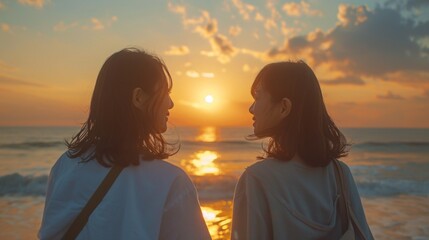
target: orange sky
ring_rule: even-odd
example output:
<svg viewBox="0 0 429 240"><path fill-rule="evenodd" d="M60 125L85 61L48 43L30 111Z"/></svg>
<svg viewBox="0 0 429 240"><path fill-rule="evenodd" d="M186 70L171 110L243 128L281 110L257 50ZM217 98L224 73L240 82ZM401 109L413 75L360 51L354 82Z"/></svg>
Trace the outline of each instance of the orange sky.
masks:
<svg viewBox="0 0 429 240"><path fill-rule="evenodd" d="M256 73L266 64L275 61L303 59L313 68L321 83L322 89L329 112L340 127L429 127L429 35L427 28L429 21L429 4L417 4L383 1L372 3L365 1L330 1L326 4L319 1L247 1L237 0L212 2L190 1L172 1L164 2L144 1L126 4L91 1L77 1L69 2L34 0L7 1L0 0L0 93L0 125L78 125L86 119L90 98L97 74L105 59L114 52L129 46L141 47L162 57L173 76L174 86L172 96L176 106L171 113L170 121L177 126L251 126L251 119L248 108L252 101L249 90ZM213 103L208 103L203 99L208 95L213 96Z"/></svg>

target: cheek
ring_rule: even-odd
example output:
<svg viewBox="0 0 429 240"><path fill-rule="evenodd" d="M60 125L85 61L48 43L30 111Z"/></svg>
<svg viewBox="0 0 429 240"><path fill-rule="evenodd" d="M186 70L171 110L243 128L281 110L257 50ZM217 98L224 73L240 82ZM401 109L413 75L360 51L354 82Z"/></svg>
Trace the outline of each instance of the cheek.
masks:
<svg viewBox="0 0 429 240"><path fill-rule="evenodd" d="M256 115L262 115L266 113L268 108L267 104L262 101L257 101L259 102L255 102L254 109L255 116Z"/></svg>

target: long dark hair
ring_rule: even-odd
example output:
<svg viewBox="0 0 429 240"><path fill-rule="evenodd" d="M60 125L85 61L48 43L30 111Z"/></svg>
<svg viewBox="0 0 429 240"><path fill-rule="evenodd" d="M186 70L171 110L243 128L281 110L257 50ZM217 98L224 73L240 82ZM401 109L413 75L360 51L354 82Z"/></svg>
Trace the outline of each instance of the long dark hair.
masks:
<svg viewBox="0 0 429 240"><path fill-rule="evenodd" d="M273 157L282 160L290 160L296 153L307 164L314 167L320 167L328 165L332 159L344 157L348 154L348 144L345 137L337 127L327 112L318 80L311 68L304 61L290 62L279 62L266 65L258 74L252 86L251 92L254 96L258 87L261 87L269 93L273 102L277 102L286 97L292 102L292 106L290 114L277 126L267 131L265 137L270 136L267 148L264 148L266 157Z"/></svg>
<svg viewBox="0 0 429 240"><path fill-rule="evenodd" d="M69 150L68 155L73 158L80 157L85 162L95 159L102 165L108 167L115 165L138 165L141 158L145 160L163 159L175 154L178 150L174 151L173 145L166 142L160 132L156 130L155 123L158 107L163 97L170 92L172 85L172 80L166 65L157 57L135 48L126 48L110 56L103 65L98 75L91 101L89 116L87 120L82 126L79 132L66 144ZM136 88L141 88L149 96L146 111L138 110L132 103L132 91Z"/></svg>

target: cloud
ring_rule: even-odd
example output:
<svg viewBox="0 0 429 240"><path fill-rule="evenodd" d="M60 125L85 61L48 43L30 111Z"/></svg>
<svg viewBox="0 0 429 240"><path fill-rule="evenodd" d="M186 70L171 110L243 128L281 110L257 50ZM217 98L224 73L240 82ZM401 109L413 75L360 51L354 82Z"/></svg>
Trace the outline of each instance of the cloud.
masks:
<svg viewBox="0 0 429 240"><path fill-rule="evenodd" d="M409 1L405 1L406 7L409 9L414 8L418 9L416 8L425 7L429 7L429 1L425 0L407 0Z"/></svg>
<svg viewBox="0 0 429 240"><path fill-rule="evenodd" d="M213 37L215 38L212 38L213 48L217 50L222 54L225 55L230 56L235 54L236 50L232 44L228 39L227 37L220 34L217 35Z"/></svg>
<svg viewBox="0 0 429 240"><path fill-rule="evenodd" d="M339 5L338 14L338 24L332 29L325 32L318 29L306 35L295 36L285 40L283 46L272 48L264 53L246 52L263 60L270 59L288 59L296 57L303 58L314 66L324 65L329 67L331 71L340 71L342 75L359 77L364 76L375 77L381 79L396 72L429 72L428 66L429 60L429 48L418 43L419 39L429 36L429 31L426 27L429 23L422 21L418 22L403 16L397 10L388 8L378 7L373 11L364 6ZM404 84L408 80L402 80Z"/></svg>
<svg viewBox="0 0 429 240"><path fill-rule="evenodd" d="M4 23L2 23L1 26L2 31L5 32L9 32L10 30L10 26L8 24Z"/></svg>
<svg viewBox="0 0 429 240"><path fill-rule="evenodd" d="M281 24L281 31L284 36L293 36L298 33L298 32L302 30L298 28L288 27L285 21L282 21Z"/></svg>
<svg viewBox="0 0 429 240"><path fill-rule="evenodd" d="M232 44L226 36L219 34L218 34L209 39L210 43L212 50L213 51L202 51L201 54L210 57L217 57L217 59L220 63L224 64L229 62L232 56L233 57L237 52L237 50Z"/></svg>
<svg viewBox="0 0 429 240"><path fill-rule="evenodd" d="M54 24L53 30L58 32L62 32L72 28L78 27L76 26L80 25L76 22L70 23L71 24L66 24L62 21L60 22L55 25Z"/></svg>
<svg viewBox="0 0 429 240"><path fill-rule="evenodd" d="M248 20L250 19L250 15L256 8L254 5L246 3L244 3L240 0L232 0L233 4L237 9L244 20Z"/></svg>
<svg viewBox="0 0 429 240"><path fill-rule="evenodd" d="M194 28L193 32L199 33L203 38L208 40L211 50L200 51L201 54L208 57L216 57L219 62L224 64L230 61L231 57L233 57L238 51L231 42L225 35L218 33L218 24L217 19L211 17L209 12L205 10L201 11L201 16L195 19L200 19L197 21L192 21L192 24L188 20L191 18L188 18L186 8L182 6L169 3L169 10L182 16L182 23L185 28L188 28L191 24Z"/></svg>
<svg viewBox="0 0 429 240"><path fill-rule="evenodd" d="M99 19L94 17L90 19L91 24L89 25L83 25L82 24L81 29L86 30L91 30L98 31L103 30L106 28L111 27L114 22L118 21L118 17L117 16L113 16L108 19L103 21ZM64 32L70 29L76 28L80 26L80 25L77 21L67 24L62 21L53 26L53 30L57 32Z"/></svg>
<svg viewBox="0 0 429 240"><path fill-rule="evenodd" d="M265 23L264 24L264 28L268 31L272 29L277 29L277 24L275 20L271 19L266 19Z"/></svg>
<svg viewBox="0 0 429 240"><path fill-rule="evenodd" d="M394 100L403 100L404 98L402 96L395 94L390 91L389 91L384 95L377 95L378 100L379 99Z"/></svg>
<svg viewBox="0 0 429 240"><path fill-rule="evenodd" d="M234 36L238 36L241 32L242 31L241 27L237 25L238 26L231 26L229 29L229 31L230 35Z"/></svg>
<svg viewBox="0 0 429 240"><path fill-rule="evenodd" d="M89 25L83 25L81 28L81 29L86 30L90 30L99 31L103 30L112 26L114 22L118 21L118 17L117 16L113 16L107 19L101 20L95 17L92 17L90 20L91 24ZM58 29L62 29L61 27L63 26L59 25L58 28ZM64 26L67 27L67 25Z"/></svg>
<svg viewBox="0 0 429 240"><path fill-rule="evenodd" d="M364 85L365 83L361 78L352 76L348 76L346 77L341 77L333 79L325 79L320 80L321 83L327 85Z"/></svg>
<svg viewBox="0 0 429 240"><path fill-rule="evenodd" d="M409 0L405 1L399 0L390 0L385 3L390 6L395 6L399 9L418 10L419 10L425 7L429 7L429 1L425 0Z"/></svg>
<svg viewBox="0 0 429 240"><path fill-rule="evenodd" d="M303 15L316 16L321 16L324 14L319 10L311 9L310 6L310 4L304 1L302 1L298 3L294 2L287 3L283 5L283 9L287 15L294 17L299 17Z"/></svg>
<svg viewBox="0 0 429 240"><path fill-rule="evenodd" d="M92 24L92 29L95 30L103 30L105 28L103 24L99 19L95 18L91 18L91 21L93 25Z"/></svg>
<svg viewBox="0 0 429 240"><path fill-rule="evenodd" d="M184 45L180 46L170 46L170 50L163 52L167 55L169 55L180 56L189 54L190 51L188 47Z"/></svg>
<svg viewBox="0 0 429 240"><path fill-rule="evenodd" d="M339 21L342 25L346 26L350 24L357 25L362 23L366 21L368 16L369 12L366 6L362 6L354 7L353 5L341 4L339 6L337 17Z"/></svg>
<svg viewBox="0 0 429 240"><path fill-rule="evenodd" d="M168 5L169 10L172 12L183 15L186 14L187 11L185 6L181 5L174 5L173 3L169 2Z"/></svg>
<svg viewBox="0 0 429 240"><path fill-rule="evenodd" d="M42 87L45 86L37 83L35 83L29 82L24 80L13 77L2 75L0 75L0 82L1 84L14 85L23 85L35 87Z"/></svg>
<svg viewBox="0 0 429 240"><path fill-rule="evenodd" d="M205 72L201 73L201 76L204 78L214 78L215 76L215 74L210 72Z"/></svg>
<svg viewBox="0 0 429 240"><path fill-rule="evenodd" d="M211 72L202 72L200 73L194 70L189 70L185 72L188 77L195 78L201 78L199 77L206 78L214 78L215 76L215 74Z"/></svg>
<svg viewBox="0 0 429 240"><path fill-rule="evenodd" d="M187 16L187 9L185 6L181 5L174 5L173 3L169 2L168 5L168 9L172 12L180 15L182 19L182 23L185 27L185 28L190 25L195 25L200 24L204 22L204 20L203 16L201 16L197 18L191 18Z"/></svg>
<svg viewBox="0 0 429 240"><path fill-rule="evenodd" d="M26 5L38 8L43 8L43 6L44 6L46 2L43 0L18 0L22 5Z"/></svg>
<svg viewBox="0 0 429 240"><path fill-rule="evenodd" d="M186 74L188 77L195 78L199 78L200 76L201 75L197 72L193 70L188 70L187 72L186 70Z"/></svg>
<svg viewBox="0 0 429 240"><path fill-rule="evenodd" d="M385 8L378 8L373 11L361 10L362 7L347 6L345 12L355 11L355 14L348 14L348 20L340 19L341 24L326 36L326 40L331 40L333 43L323 57L331 59L337 62L342 62L347 61L348 69L356 74L361 73L365 73L369 75L379 76L390 72L408 70L427 70L429 57L421 56L421 52L425 52L413 39L422 34L419 30L422 25L426 25L428 22L421 22L417 23L412 20L403 18L400 13L394 10ZM361 16L363 11L366 16Z"/></svg>
<svg viewBox="0 0 429 240"><path fill-rule="evenodd" d="M202 12L202 17L206 23L205 25L200 25L195 28L195 32L196 32L200 33L202 37L208 38L212 36L217 33L218 29L218 27L217 20L211 18L209 12L205 11Z"/></svg>

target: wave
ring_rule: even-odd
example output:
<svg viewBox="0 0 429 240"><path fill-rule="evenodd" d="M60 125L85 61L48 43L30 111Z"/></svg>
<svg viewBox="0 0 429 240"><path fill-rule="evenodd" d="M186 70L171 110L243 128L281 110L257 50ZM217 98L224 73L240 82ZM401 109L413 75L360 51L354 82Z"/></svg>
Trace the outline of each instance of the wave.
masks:
<svg viewBox="0 0 429 240"><path fill-rule="evenodd" d="M10 195L19 196L44 196L46 193L46 187L48 179L48 176L44 175L40 176L23 176L17 173L6 175L0 177L0 196Z"/></svg>
<svg viewBox="0 0 429 240"><path fill-rule="evenodd" d="M386 142L376 142L368 141L370 142L365 142L356 144L352 144L352 149L362 150L366 150L370 151L372 150L376 151L379 150L396 152L405 151L413 151L417 150L424 151L429 151L429 142L408 142L404 141L404 142L400 141Z"/></svg>
<svg viewBox="0 0 429 240"><path fill-rule="evenodd" d="M20 149L39 148L51 148L55 147L64 146L64 142L62 141L52 141L44 142L36 141L34 142L28 142L16 143L2 144L0 145L0 149Z"/></svg>
<svg viewBox="0 0 429 240"><path fill-rule="evenodd" d="M429 181L418 181L408 180L394 179L389 179L388 180L366 181L356 182L360 195L364 197L385 197L401 195L406 195L429 196Z"/></svg>
<svg viewBox="0 0 429 240"><path fill-rule="evenodd" d="M400 195L406 195L429 196L429 181L420 181L397 179L373 180L372 181L355 179L359 192L362 197L388 197ZM44 196L46 193L46 188L48 176L44 175L40 176L24 176L17 173L8 175L0 176L0 196ZM238 179L236 176L228 175L220 175L218 176L191 176L192 179L198 191L199 198L203 201L222 200L232 200L234 191Z"/></svg>

